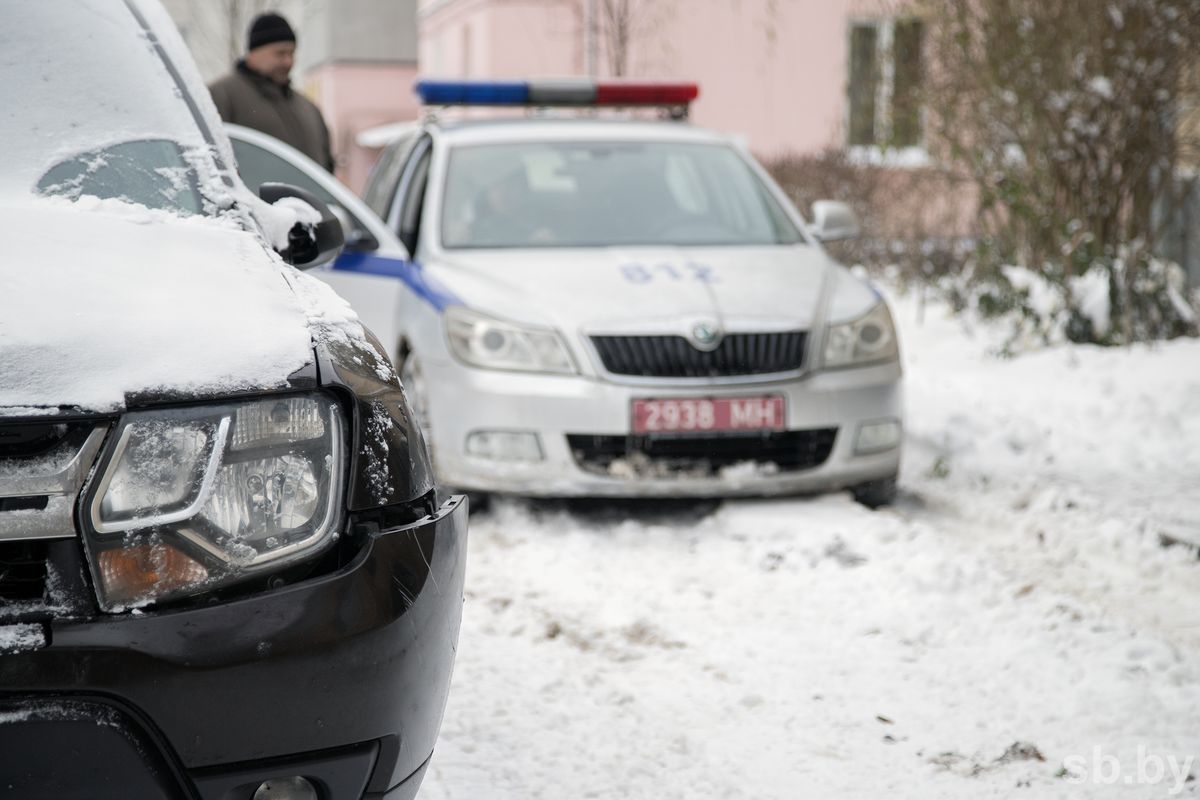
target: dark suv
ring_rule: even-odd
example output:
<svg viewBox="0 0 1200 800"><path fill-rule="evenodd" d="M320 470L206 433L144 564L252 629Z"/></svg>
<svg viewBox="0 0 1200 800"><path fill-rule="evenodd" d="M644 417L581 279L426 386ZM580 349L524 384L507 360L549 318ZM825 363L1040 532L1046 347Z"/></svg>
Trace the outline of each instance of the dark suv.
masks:
<svg viewBox="0 0 1200 800"><path fill-rule="evenodd" d="M329 260L341 245L340 226L320 201L283 185L265 186L255 198L233 174L231 149L182 42L160 6L141 0L44 0L7 16L0 30L0 138L6 149L0 172L0 540L0 793L7 797L88 798L412 798L431 756L445 706L461 617L467 514L462 498L438 501L418 426L384 350L331 289L295 269Z"/></svg>

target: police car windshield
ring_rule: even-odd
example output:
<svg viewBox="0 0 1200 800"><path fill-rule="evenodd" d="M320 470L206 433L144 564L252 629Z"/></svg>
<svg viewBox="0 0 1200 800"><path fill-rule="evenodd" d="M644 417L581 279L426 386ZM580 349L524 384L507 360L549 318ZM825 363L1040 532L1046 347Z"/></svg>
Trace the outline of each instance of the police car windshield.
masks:
<svg viewBox="0 0 1200 800"><path fill-rule="evenodd" d="M450 152L441 223L442 245L449 249L588 247L647 245L712 246L793 244L804 240L769 191L737 152L726 145L672 142L564 142L558 141L459 146Z"/></svg>
<svg viewBox="0 0 1200 800"><path fill-rule="evenodd" d="M137 13L143 4L106 0L43 0L21 4L19 13L8 14L0 32L0 138L4 145L4 164L0 171L0 195L12 197L33 193L78 199L84 195L118 199L182 213L200 213L203 208L197 166L202 164L206 175L214 164L211 149L185 93Z"/></svg>

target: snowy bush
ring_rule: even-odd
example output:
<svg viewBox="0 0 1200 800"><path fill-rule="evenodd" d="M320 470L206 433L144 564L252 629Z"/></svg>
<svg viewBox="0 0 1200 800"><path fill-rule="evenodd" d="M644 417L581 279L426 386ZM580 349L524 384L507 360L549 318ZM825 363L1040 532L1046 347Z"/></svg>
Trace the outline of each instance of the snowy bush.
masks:
<svg viewBox="0 0 1200 800"><path fill-rule="evenodd" d="M928 26L926 104L930 148L971 176L979 194L980 247L972 261L976 288L958 287L985 312L1012 316L1017 324L1014 335L1112 344L1196 333L1196 302L1186 294L1179 268L1154 256L1161 248L1164 223L1178 206L1183 165L1200 152L1200 126L1181 125L1178 110L1187 108L1197 91L1186 79L1196 66L1195 42L1200 40L1200 4L1192 0L969 0L921 0L916 4ZM1012 270L1008 264L1035 266L1036 274Z"/></svg>
<svg viewBox="0 0 1200 800"><path fill-rule="evenodd" d="M1110 260L1097 260L1080 274L1057 280L1027 268L1009 265L981 279L968 272L938 284L959 310L968 310L985 318L1002 319L1010 325L1011 333L1003 351L1007 353L1068 341L1112 345L1198 334L1200 293L1186 287L1183 271L1177 264L1142 254L1131 257L1127 252Z"/></svg>
<svg viewBox="0 0 1200 800"><path fill-rule="evenodd" d="M827 250L842 263L862 265L872 272L898 267L901 282L929 282L957 272L970 254L972 221L961 200L971 200L975 194L970 182L939 167L897 168L856 161L843 149L831 148L815 154L789 154L761 160L768 171L800 211L807 215L814 200L837 200L849 204L859 218L865 235L858 239L828 244ZM941 202L929 202L930 198L939 198Z"/></svg>

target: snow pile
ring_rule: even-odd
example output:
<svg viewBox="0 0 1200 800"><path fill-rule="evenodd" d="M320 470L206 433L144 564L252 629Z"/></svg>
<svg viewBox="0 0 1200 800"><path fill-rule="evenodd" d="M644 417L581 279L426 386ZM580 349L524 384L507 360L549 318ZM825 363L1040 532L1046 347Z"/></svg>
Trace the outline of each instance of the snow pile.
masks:
<svg viewBox="0 0 1200 800"><path fill-rule="evenodd" d="M788 500L574 505L503 502L472 520L466 605L453 686L442 734L422 791L422 798L829 798L1124 797L1197 796L1200 746L1200 614L1191 600L1200 566L1188 548L1162 546L1159 534L1196 535L1195 509L1200 506L1200 343L1184 340L1125 349L1067 346L1004 361L991 354L1004 331L981 325L969 331L937 305L917 324L916 302L902 297L894 305L905 354L909 434L898 507L871 513L842 494ZM1164 768L1152 782L1138 775L1149 757Z"/></svg>
<svg viewBox="0 0 1200 800"><path fill-rule="evenodd" d="M1113 503L1113 514L1154 509L1159 526L1170 516L1180 526L1171 530L1200 542L1200 522L1185 507L1195 499L1200 461L1200 340L1187 339L1117 348L1063 344L1005 360L988 357L1004 334L1003 326L977 325L969 330L944 307L934 306L919 326L909 300L902 300L899 311L908 370L907 391L909 446L908 469L932 478L931 488L948 486L964 492L982 488L1007 495L1010 502L1030 505L1052 494L1085 494L1090 502Z"/></svg>

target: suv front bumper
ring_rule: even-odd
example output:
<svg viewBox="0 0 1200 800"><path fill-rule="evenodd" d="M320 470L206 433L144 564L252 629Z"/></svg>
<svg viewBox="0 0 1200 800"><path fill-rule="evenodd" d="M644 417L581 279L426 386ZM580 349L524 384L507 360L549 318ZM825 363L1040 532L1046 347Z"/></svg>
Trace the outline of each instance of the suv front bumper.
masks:
<svg viewBox="0 0 1200 800"><path fill-rule="evenodd" d="M317 786L323 797L411 797L434 747L447 696L461 618L466 556L466 503L462 497L449 500L435 515L401 527L368 533L354 559L340 570L268 592L210 605L79 619L58 618L44 624L45 647L0 656L0 783L16 796L93 797L144 796L249 800L262 781L302 776Z"/></svg>

